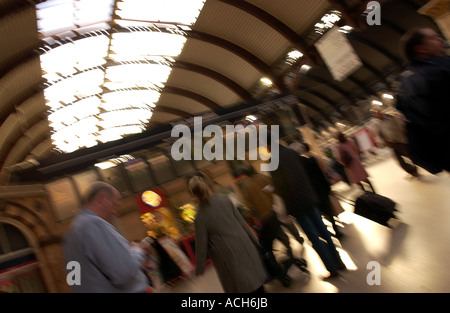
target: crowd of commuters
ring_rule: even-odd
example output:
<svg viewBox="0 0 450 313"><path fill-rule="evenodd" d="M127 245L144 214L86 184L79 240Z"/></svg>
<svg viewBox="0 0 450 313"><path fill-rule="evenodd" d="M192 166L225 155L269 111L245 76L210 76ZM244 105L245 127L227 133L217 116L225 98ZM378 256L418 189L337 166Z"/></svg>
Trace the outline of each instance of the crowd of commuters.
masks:
<svg viewBox="0 0 450 313"><path fill-rule="evenodd" d="M259 232L255 235L227 195L215 193L213 186L202 176L193 176L189 182L189 188L198 201L195 229L196 272L199 276L204 272L207 255L211 258L225 292L264 292L264 285L272 275L287 280L285 270L269 268L263 259L275 259L272 250L273 240L279 239L291 254L289 240L282 227L292 231L292 235L302 244L303 240L292 221L283 220L274 210L274 194L282 199L287 215L294 217L329 272L325 279L339 276L339 271L346 269L334 244L331 233L322 221L322 214L332 222L335 237L341 235L334 222L333 213L329 199L330 185L313 155L309 154L307 145L288 148L276 142L267 145L269 153L275 143L279 146L279 167L267 177L248 167L248 179L243 185L243 194L247 205L255 214L261 225ZM413 176L418 177L417 167L421 167L433 174L450 170L449 142L450 126L448 120L450 109L447 93L450 80L450 59L447 55L443 38L430 28L417 28L407 33L402 39L402 49L408 61L407 70L401 76L396 108L402 114L401 123L395 117L384 114L379 110L373 110L373 114L383 122L380 134L388 146L392 148L402 168ZM118 191L106 183L94 183L89 190L84 207L73 221L64 238L63 246L66 259L79 262L83 269L81 283L72 285L74 292L146 292L147 278L140 267L147 249L144 243L129 243L112 225L119 196ZM365 189L369 186L375 192L367 172L362 164L356 144L344 134L338 133L335 159L343 165L350 184L356 184ZM404 162L403 157L411 158L413 164Z"/></svg>

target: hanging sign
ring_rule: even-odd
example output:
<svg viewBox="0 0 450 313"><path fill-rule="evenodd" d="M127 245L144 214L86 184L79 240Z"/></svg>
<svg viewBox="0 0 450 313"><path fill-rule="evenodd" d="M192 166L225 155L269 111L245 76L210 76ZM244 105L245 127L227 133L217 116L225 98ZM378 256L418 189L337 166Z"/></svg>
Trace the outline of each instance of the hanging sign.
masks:
<svg viewBox="0 0 450 313"><path fill-rule="evenodd" d="M342 32L341 33L337 27L334 27L319 39L315 45L317 49L327 66L331 74L336 81L341 81L350 75L360 67L362 66L362 62L349 41Z"/></svg>

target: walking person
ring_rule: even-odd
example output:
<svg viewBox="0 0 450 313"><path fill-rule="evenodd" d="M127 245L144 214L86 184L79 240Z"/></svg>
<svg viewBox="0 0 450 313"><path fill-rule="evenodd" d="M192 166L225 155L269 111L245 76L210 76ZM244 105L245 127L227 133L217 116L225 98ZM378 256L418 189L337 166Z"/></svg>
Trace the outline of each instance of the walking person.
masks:
<svg viewBox="0 0 450 313"><path fill-rule="evenodd" d="M397 114L391 114L384 112L382 112L380 107L377 105L371 107L370 111L371 115L379 120L378 128L377 130L379 135L386 145L391 148L397 161L404 171L411 175L412 177L419 178L417 167L413 162L406 162L406 159L410 159L409 154L408 140L406 135L405 122L402 117Z"/></svg>
<svg viewBox="0 0 450 313"><path fill-rule="evenodd" d="M271 178L258 172L249 163L243 173L248 177L242 182L241 191L246 205L254 214L262 226L258 234L262 254L264 255L269 274L278 279L285 287L289 286L291 278L287 274L287 269L280 265L273 253L273 243L276 238L286 247L289 258L294 258L289 238L283 230L281 226L285 226L293 235L300 244L303 244L304 240L289 217L286 224L282 224L277 214L274 210L274 205L273 184Z"/></svg>
<svg viewBox="0 0 450 313"><path fill-rule="evenodd" d="M272 172L272 179L274 183L276 193L279 194L284 201L287 213L295 217L298 223L312 244L312 246L320 257L329 273L324 279L332 278L339 275L338 270L346 268L341 259L332 239L330 233L327 229L322 220L320 212L317 206L318 200L309 178L297 153L293 150L276 143L279 147L279 165L277 169ZM272 144L267 144L268 151L272 150Z"/></svg>
<svg viewBox="0 0 450 313"><path fill-rule="evenodd" d="M226 195L214 194L204 179L198 176L193 176L189 182L189 187L192 193L199 201L195 223L195 246L196 274L200 275L204 273L207 254L211 257L222 287L226 293L235 293L264 292L264 284L268 277L260 255L257 240L241 215Z"/></svg>
<svg viewBox="0 0 450 313"><path fill-rule="evenodd" d="M431 173L436 174L444 170L450 173L450 124L448 120L450 113L450 107L448 98L450 81L450 58L447 53L444 39L431 28L420 27L408 31L401 39L401 50L408 62L406 70L400 77L400 86L396 106L399 111L403 113L407 120L406 126L409 145L409 153L413 162Z"/></svg>
<svg viewBox="0 0 450 313"><path fill-rule="evenodd" d="M302 144L298 143L297 144L289 146L300 155L299 156L311 182L318 199L318 205L322 214L329 220L335 233L335 237L339 239L343 235L338 228L334 219L333 208L329 198L331 191L331 185L320 167L316 158L310 151L309 145L305 143Z"/></svg>
<svg viewBox="0 0 450 313"><path fill-rule="evenodd" d="M72 221L70 226L63 239L63 249L66 262L76 261L80 266L80 284L73 284L71 288L73 292L88 293L120 293L141 293L146 292L148 285L148 280L142 269L145 254L149 248L145 244L131 243L118 233L111 223L113 218L116 214L116 207L120 198L119 192L112 186L103 182L96 182L91 185L87 194L84 207Z"/></svg>
<svg viewBox="0 0 450 313"><path fill-rule="evenodd" d="M365 190L363 182L368 184L371 188L371 189L375 194L375 190L368 177L369 176L364 167L361 161L359 154L359 150L355 142L347 138L347 136L340 132L337 134L338 144L336 145L337 157L338 162L339 162L345 166L345 170L349 179L352 184L356 184L360 186L364 190Z"/></svg>

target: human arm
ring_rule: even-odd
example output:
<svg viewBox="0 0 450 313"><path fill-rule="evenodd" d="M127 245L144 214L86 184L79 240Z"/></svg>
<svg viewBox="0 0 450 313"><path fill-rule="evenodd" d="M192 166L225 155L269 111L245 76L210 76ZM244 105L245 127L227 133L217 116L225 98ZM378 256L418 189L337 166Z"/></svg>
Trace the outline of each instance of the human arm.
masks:
<svg viewBox="0 0 450 313"><path fill-rule="evenodd" d="M83 231L83 247L85 255L91 264L107 278L113 286L120 288L133 280L142 273L141 269L141 265L143 261L145 252L141 248L131 245L129 241L122 236L108 223L104 221L96 221Z"/></svg>
<svg viewBox="0 0 450 313"><path fill-rule="evenodd" d="M228 204L230 207L232 211L235 218L240 225L248 235L255 245L257 246L259 245L258 241L255 236L252 232L249 226L245 221L243 217L239 212L237 209L230 200L228 200Z"/></svg>

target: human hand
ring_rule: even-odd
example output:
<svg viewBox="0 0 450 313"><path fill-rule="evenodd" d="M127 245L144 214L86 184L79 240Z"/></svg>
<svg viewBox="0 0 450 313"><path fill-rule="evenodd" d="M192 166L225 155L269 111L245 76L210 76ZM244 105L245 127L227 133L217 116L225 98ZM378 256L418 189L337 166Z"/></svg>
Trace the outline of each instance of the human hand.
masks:
<svg viewBox="0 0 450 313"><path fill-rule="evenodd" d="M150 252L150 248L151 248L150 244L149 244L145 242L131 242L131 245L135 247L137 247L141 249L146 253L149 253Z"/></svg>

